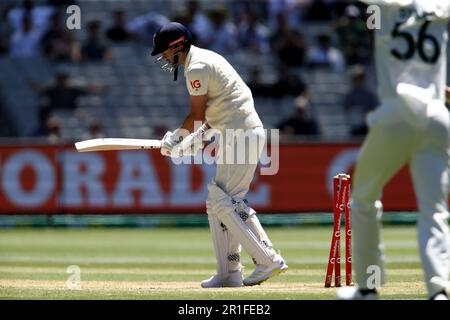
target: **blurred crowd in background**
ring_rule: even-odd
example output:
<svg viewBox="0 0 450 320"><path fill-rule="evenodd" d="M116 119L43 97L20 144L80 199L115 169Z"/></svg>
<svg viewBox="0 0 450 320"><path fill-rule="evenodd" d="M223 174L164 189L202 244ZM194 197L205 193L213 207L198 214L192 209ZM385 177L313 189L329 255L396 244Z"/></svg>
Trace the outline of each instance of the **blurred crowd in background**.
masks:
<svg viewBox="0 0 450 320"><path fill-rule="evenodd" d="M76 115L79 97L89 95L108 96L112 89L104 83L87 83L79 85L71 81L71 70L60 66L101 64L107 65L116 58L111 48L117 45L132 45L142 47L142 55L149 55L154 32L162 25L170 21L177 21L186 25L193 33L195 45L215 51L227 57L244 52L247 57L265 57L274 67L273 81L264 81L264 65L248 63L245 70L238 70L251 89L256 101L284 99L289 98L291 107L288 115L281 114L271 127L280 128L284 141L310 136L320 140L324 128L317 119L321 110L313 110L314 103L309 75L317 70L334 74L349 86L335 102L344 112L348 138L362 137L366 134L365 115L377 106L376 86L372 74L368 85L368 70L372 70L373 34L366 27L366 7L359 2L339 0L255 0L201 1L191 0L153 1L140 1L140 6L148 9L135 17L129 14L135 1L108 1L108 19L95 19L95 12L90 12L89 19L84 15L83 6L87 1L78 0L18 1L1 0L0 5L0 59L18 62L35 57L45 58L55 68L54 77L50 83L40 83L38 75L33 79L25 77L26 86L36 97L35 105L38 124L23 134L18 134L13 121L8 120L8 103L2 100L2 82L0 82L0 123L2 136L47 136L50 142L58 142L61 137L61 120L54 116L55 110L63 109ZM79 5L81 9L81 30L73 31L66 27L67 7L73 4ZM85 132L81 138L99 137L104 136L102 118L93 118L83 123ZM167 128L159 127L153 123L151 134L162 132ZM314 35L306 33L309 26L316 26Z"/></svg>

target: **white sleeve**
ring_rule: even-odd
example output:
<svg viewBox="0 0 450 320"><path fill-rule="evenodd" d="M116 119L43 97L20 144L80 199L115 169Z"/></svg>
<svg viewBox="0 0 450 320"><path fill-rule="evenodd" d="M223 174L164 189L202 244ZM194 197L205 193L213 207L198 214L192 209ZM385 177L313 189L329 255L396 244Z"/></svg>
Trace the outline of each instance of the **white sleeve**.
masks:
<svg viewBox="0 0 450 320"><path fill-rule="evenodd" d="M410 5L415 1L413 0L359 0L359 1L369 5L375 4L376 5L383 5L402 6L406 6Z"/></svg>
<svg viewBox="0 0 450 320"><path fill-rule="evenodd" d="M205 95L208 91L209 73L208 67L204 64L196 64L189 67L186 74L186 83L189 94L193 96Z"/></svg>
<svg viewBox="0 0 450 320"><path fill-rule="evenodd" d="M450 14L450 0L436 0L432 1L428 0L358 0L368 5L376 5L394 7L403 7L413 5L416 9L419 14L421 14L425 12L430 13L434 13L438 18L445 19L449 18Z"/></svg>

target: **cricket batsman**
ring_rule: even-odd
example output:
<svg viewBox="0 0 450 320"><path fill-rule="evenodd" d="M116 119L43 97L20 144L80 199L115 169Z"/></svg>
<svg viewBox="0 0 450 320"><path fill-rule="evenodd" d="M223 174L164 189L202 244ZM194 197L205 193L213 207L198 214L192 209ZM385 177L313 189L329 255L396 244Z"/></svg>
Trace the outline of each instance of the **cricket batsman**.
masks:
<svg viewBox="0 0 450 320"><path fill-rule="evenodd" d="M173 73L176 81L179 66L183 66L187 89L190 95L190 112L177 130L165 134L162 140L161 153L166 156L176 156L189 154L190 143L185 143L199 132L194 130L194 122L199 121L225 136L225 130L235 132L219 145L219 153L225 160L229 152L245 155L246 159L259 159L265 142L265 132L261 121L255 109L251 91L230 64L220 55L214 52L196 47L192 43L192 35L186 27L178 23L172 22L158 29L154 37L152 56L160 55L157 61L163 62L162 69ZM251 286L258 284L286 270L288 266L280 255L276 253L269 238L257 218L255 210L249 207L245 198L257 166L257 161L249 161L241 163L218 162L216 156L216 174L214 179L208 186L208 196L206 203L208 218L217 264L217 274L202 282L201 287L206 288ZM257 267L247 278L243 279L243 267L240 262L241 245L252 258ZM257 143L246 145L244 150L238 150L238 141L246 138ZM182 133L187 131L191 133L188 137Z"/></svg>
<svg viewBox="0 0 450 320"><path fill-rule="evenodd" d="M380 29L375 30L375 57L381 105L367 116L369 131L356 164L352 194L353 257L357 287L345 287L338 291L338 299L378 299L378 290L385 281L385 261L380 235L382 204L380 200L384 185L405 165L409 165L419 211L418 218L418 241L428 298L436 300L448 300L450 264L450 238L448 220L450 121L449 112L445 106L447 59L448 25L450 13L450 0L362 0L368 4L375 4L380 11Z"/></svg>

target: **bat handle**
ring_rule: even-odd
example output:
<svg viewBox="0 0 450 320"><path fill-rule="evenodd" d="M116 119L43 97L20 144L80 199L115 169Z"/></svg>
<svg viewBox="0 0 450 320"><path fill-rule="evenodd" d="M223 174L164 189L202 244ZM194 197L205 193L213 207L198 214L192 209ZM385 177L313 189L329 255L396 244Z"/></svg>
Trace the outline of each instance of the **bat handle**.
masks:
<svg viewBox="0 0 450 320"><path fill-rule="evenodd" d="M195 136L198 137L202 136L207 130L211 128L207 122L206 122L201 126L199 126L201 127L197 129L194 133Z"/></svg>

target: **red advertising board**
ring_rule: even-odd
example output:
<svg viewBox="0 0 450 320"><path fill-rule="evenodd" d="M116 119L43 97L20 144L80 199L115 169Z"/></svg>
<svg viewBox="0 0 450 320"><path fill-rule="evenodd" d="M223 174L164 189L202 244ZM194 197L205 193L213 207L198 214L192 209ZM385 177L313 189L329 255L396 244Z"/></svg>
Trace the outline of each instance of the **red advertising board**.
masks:
<svg viewBox="0 0 450 320"><path fill-rule="evenodd" d="M85 153L77 153L72 147L38 146L0 146L0 214L36 213L68 213L73 214L90 213L201 213L205 211L205 201L207 194L207 185L214 176L215 166L206 164L173 164L170 158L162 157L158 151L133 151ZM248 196L249 203L260 212L275 213L298 212L331 212L332 202L331 193L333 175L344 172L351 173L357 156L359 145L351 144L320 144L280 145L279 163L275 167L273 158L271 163L257 169L257 173ZM383 199L385 210L415 210L416 207L408 171L404 168L385 188ZM277 173L273 175L261 175L261 168L278 167Z"/></svg>

